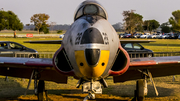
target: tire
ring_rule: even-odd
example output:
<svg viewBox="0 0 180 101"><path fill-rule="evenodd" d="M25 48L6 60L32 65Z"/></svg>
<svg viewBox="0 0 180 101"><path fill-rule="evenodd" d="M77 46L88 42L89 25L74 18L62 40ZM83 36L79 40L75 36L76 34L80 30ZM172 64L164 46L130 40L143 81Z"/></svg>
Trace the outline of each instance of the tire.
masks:
<svg viewBox="0 0 180 101"><path fill-rule="evenodd" d="M138 101L143 101L144 100L144 96L146 96L148 91L147 86L147 82L145 80L141 79L138 80L136 85L137 85L136 89L138 94L137 93L138 96L137 97Z"/></svg>

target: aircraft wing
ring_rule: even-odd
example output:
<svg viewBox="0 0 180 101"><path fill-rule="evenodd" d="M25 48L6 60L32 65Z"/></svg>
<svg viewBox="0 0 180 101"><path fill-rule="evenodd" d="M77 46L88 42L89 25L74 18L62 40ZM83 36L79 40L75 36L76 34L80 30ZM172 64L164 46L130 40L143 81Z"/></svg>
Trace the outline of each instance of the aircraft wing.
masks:
<svg viewBox="0 0 180 101"><path fill-rule="evenodd" d="M6 57L0 57L0 75L9 76L24 78L26 78L30 79L31 75L33 70L37 70L41 74L37 76L40 77L40 80L55 81L53 82L62 83L67 83L67 76L61 74L57 72L53 66L52 59L33 58L22 58Z"/></svg>
<svg viewBox="0 0 180 101"><path fill-rule="evenodd" d="M45 41L24 41L24 43L29 43L36 44L40 43L38 44L61 44L62 42L62 40L49 40ZM154 42L156 41L146 40L120 40L121 43L147 43Z"/></svg>
<svg viewBox="0 0 180 101"><path fill-rule="evenodd" d="M61 44L62 42L62 40L48 40L46 41L24 41L24 43L33 43L31 44L35 43L33 44L39 44L37 43L42 44Z"/></svg>
<svg viewBox="0 0 180 101"><path fill-rule="evenodd" d="M159 57L145 58L141 58L131 59L130 61L130 65L128 71L123 74L119 76L113 76L114 81L115 83L118 82L122 82L130 80L142 79L142 73L139 71L142 71L146 69L148 69L151 73L153 77L159 77L164 76L175 75L180 74L180 56L173 56L171 57Z"/></svg>
<svg viewBox="0 0 180 101"><path fill-rule="evenodd" d="M147 43L154 42L156 41L146 40L120 40L121 43Z"/></svg>

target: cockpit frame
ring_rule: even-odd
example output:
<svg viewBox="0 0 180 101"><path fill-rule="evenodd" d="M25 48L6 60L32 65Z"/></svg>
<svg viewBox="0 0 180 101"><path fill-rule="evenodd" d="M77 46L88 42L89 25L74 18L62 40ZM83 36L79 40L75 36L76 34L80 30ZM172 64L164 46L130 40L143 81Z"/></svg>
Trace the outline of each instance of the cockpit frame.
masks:
<svg viewBox="0 0 180 101"><path fill-rule="evenodd" d="M100 16L107 20L108 20L107 12L106 11L100 4L95 1L86 1L82 3L77 9L74 16L74 21L75 21L83 16L90 15L94 16L95 15ZM88 5L92 5L96 7L97 8L97 12L93 14L85 14L85 10L87 6L90 6Z"/></svg>

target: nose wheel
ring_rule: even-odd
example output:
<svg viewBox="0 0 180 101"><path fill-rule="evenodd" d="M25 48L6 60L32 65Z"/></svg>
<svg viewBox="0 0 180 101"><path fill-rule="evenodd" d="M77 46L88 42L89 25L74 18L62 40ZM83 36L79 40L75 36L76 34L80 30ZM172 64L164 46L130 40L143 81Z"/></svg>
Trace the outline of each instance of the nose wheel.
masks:
<svg viewBox="0 0 180 101"><path fill-rule="evenodd" d="M89 91L88 95L85 97L83 101L87 101L88 99L92 99L90 100L95 99L95 91Z"/></svg>
<svg viewBox="0 0 180 101"><path fill-rule="evenodd" d="M84 99L83 101L86 101L90 99L90 100L95 99L95 94L102 94L102 89L101 84L105 86L103 87L107 87L107 84L104 79L99 81L95 81L91 80L92 81L84 81L83 83L81 78L79 82L78 81L78 86L77 86L78 88L81 83L82 85L82 92L84 93L88 93L88 94Z"/></svg>

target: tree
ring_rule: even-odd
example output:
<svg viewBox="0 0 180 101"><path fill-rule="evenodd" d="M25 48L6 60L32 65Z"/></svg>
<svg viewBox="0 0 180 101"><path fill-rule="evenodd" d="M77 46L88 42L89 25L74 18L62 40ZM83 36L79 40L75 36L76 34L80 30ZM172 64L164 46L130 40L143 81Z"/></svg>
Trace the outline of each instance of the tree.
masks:
<svg viewBox="0 0 180 101"><path fill-rule="evenodd" d="M39 31L43 24L46 26L50 26L47 24L47 20L48 20L50 16L46 14L40 14L42 13L38 14L34 14L30 19L32 24L33 21L34 23L34 24L38 31L38 35L39 33Z"/></svg>
<svg viewBox="0 0 180 101"><path fill-rule="evenodd" d="M45 32L43 33L45 34L49 33L49 28L48 30L49 25L44 23L43 23L40 29L39 28L39 33L41 32ZM33 29L37 31L38 29L37 28Z"/></svg>
<svg viewBox="0 0 180 101"><path fill-rule="evenodd" d="M17 30L21 31L23 28L23 23L21 23L18 17L17 18L17 14L16 16L12 11L6 11L8 12L4 11L0 11L0 31L6 29L16 31Z"/></svg>
<svg viewBox="0 0 180 101"><path fill-rule="evenodd" d="M63 32L63 30L57 30L58 35L59 34Z"/></svg>
<svg viewBox="0 0 180 101"><path fill-rule="evenodd" d="M120 22L117 23L113 25L112 25L114 29L118 32L124 31L123 30L123 24Z"/></svg>
<svg viewBox="0 0 180 101"><path fill-rule="evenodd" d="M138 26L134 29L139 32L143 32L143 28L142 24L141 24L137 25Z"/></svg>
<svg viewBox="0 0 180 101"><path fill-rule="evenodd" d="M44 34L45 34L49 33L49 29L46 27L50 27L48 26L50 25L43 23L41 28L39 30L40 32L44 32Z"/></svg>
<svg viewBox="0 0 180 101"><path fill-rule="evenodd" d="M159 22L155 20L145 20L144 23L143 28L144 26L144 30L146 30L150 31L151 34L151 30L152 31L156 29L160 26Z"/></svg>
<svg viewBox="0 0 180 101"><path fill-rule="evenodd" d="M166 23L162 23L160 27L161 27L162 30L160 30L164 33L169 33L171 31L171 27L169 27L169 23L167 21Z"/></svg>
<svg viewBox="0 0 180 101"><path fill-rule="evenodd" d="M142 29L139 27L142 27L143 22L142 18L143 19L142 15L140 15L136 13L134 13L134 10L130 10L132 11L123 11L123 15L124 17L123 21L125 21L125 29L127 30L132 34L135 30L136 29Z"/></svg>
<svg viewBox="0 0 180 101"><path fill-rule="evenodd" d="M180 10L176 10L178 11L173 11L172 13L173 17L170 17L169 22L172 26L172 29L175 31L180 32Z"/></svg>

